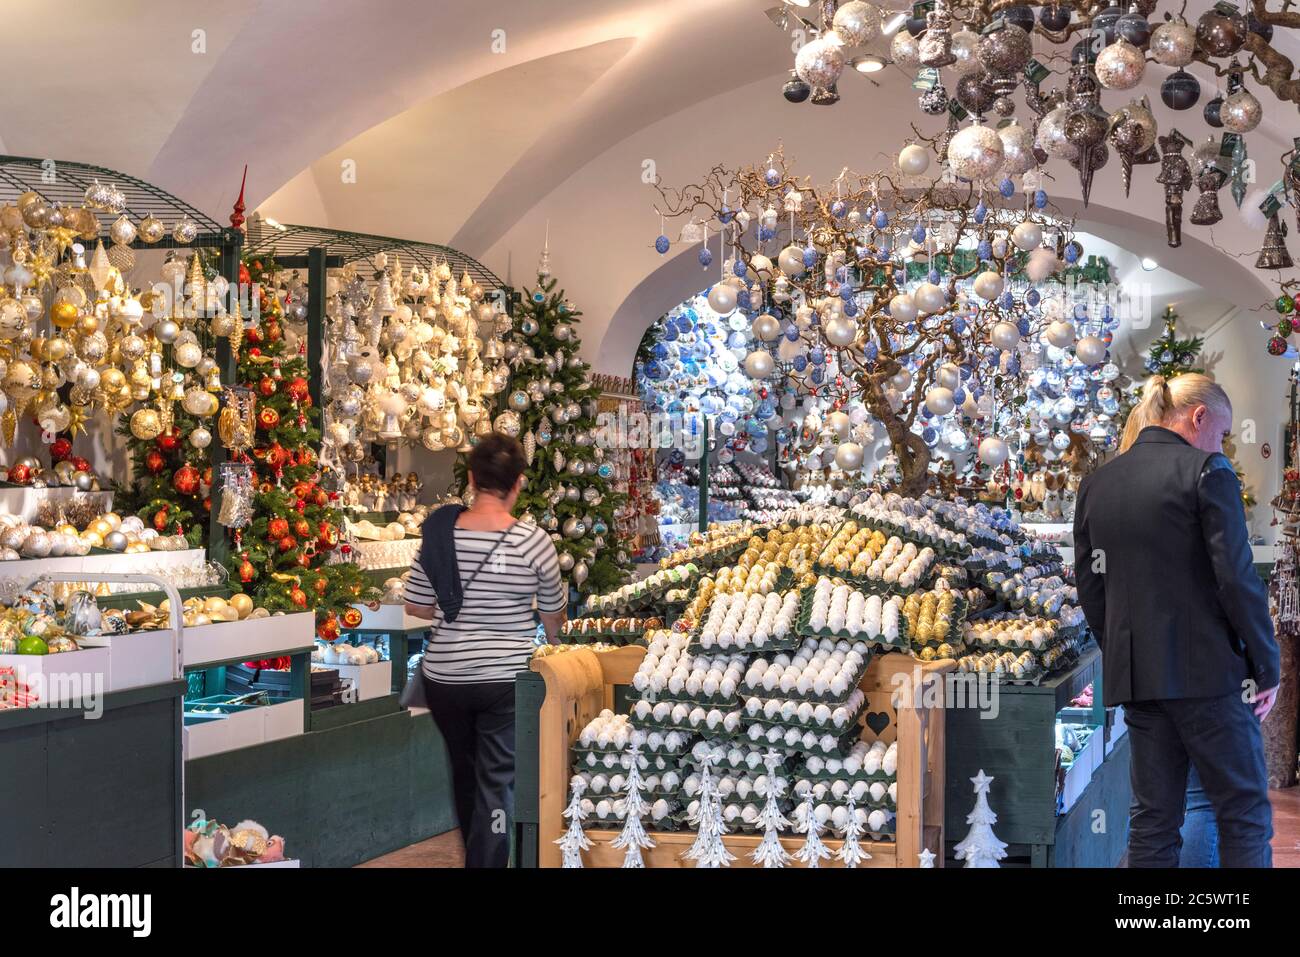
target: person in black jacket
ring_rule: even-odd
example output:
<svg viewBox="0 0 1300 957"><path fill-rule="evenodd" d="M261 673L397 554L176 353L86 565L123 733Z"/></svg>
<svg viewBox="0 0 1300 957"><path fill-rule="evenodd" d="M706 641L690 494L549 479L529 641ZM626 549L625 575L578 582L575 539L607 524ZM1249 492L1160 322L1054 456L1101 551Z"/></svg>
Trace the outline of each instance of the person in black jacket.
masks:
<svg viewBox="0 0 1300 957"><path fill-rule="evenodd" d="M1280 679L1280 659L1264 584L1253 569L1238 478L1221 448L1232 422L1231 405L1224 391L1205 375L1188 373L1169 380L1153 375L1127 423L1121 455L1084 479L1078 490L1074 524L1075 568L1081 605L1102 650L1104 705L1123 705L1131 737L1133 806L1129 838L1129 865L1135 867L1177 867L1189 764L1195 767L1218 821L1222 867L1271 866L1271 817L1260 723L1273 705Z"/></svg>

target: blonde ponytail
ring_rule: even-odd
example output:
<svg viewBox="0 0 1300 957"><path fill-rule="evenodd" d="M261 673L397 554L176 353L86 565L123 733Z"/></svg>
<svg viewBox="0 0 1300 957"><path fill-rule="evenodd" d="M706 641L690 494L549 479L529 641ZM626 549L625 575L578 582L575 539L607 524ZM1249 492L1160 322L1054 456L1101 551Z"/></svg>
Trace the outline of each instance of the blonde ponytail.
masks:
<svg viewBox="0 0 1300 957"><path fill-rule="evenodd" d="M1131 411L1125 425L1118 451L1122 454L1131 447L1144 428L1166 424L1180 412L1204 405L1231 416L1231 404L1226 392L1209 377L1199 373L1185 373L1168 380L1162 375L1154 375L1146 382L1141 400Z"/></svg>

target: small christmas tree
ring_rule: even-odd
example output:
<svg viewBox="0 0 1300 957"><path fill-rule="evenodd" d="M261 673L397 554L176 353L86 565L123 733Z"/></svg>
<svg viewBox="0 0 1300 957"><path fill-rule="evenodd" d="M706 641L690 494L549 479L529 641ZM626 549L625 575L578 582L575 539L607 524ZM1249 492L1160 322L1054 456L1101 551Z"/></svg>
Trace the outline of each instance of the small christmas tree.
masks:
<svg viewBox="0 0 1300 957"><path fill-rule="evenodd" d="M1179 338L1176 329L1177 316L1172 305L1167 305L1164 314L1164 331L1151 343L1144 366L1148 373L1161 375L1168 379L1187 372L1202 372L1203 370L1194 366L1203 346L1203 338L1198 336Z"/></svg>
<svg viewBox="0 0 1300 957"><path fill-rule="evenodd" d="M587 812L583 809L582 798L586 785L584 778L575 774L571 780L571 799L563 815L570 823L564 835L554 842L562 848L562 868L583 868L581 853L590 849L594 845L585 834L583 824Z"/></svg>
<svg viewBox="0 0 1300 957"><path fill-rule="evenodd" d="M965 820L972 826L966 837L955 846L955 857L959 860L965 860L967 868L995 868L1000 866L997 862L1006 856L1006 843L998 839L991 828L998 819L988 803L988 792L994 778L985 774L981 768L977 776L970 779L974 785L976 800L974 808Z"/></svg>
<svg viewBox="0 0 1300 957"><path fill-rule="evenodd" d="M644 868L641 850L655 847L655 842L649 838L644 829L642 819L648 808L641 792L644 786L640 773L640 749L634 745L627 752L629 763L628 775L626 780L627 796L625 803L625 823L620 835L611 842L611 846L617 849L626 848L623 868Z"/></svg>
<svg viewBox="0 0 1300 957"><path fill-rule="evenodd" d="M803 821L798 827L806 836L804 844L796 851L794 857L810 868L819 868L821 860L830 858L833 854L821 839L822 823L818 820L814 806L811 788L806 794L801 816Z"/></svg>
<svg viewBox="0 0 1300 957"><path fill-rule="evenodd" d="M697 839L683 855L684 859L695 861L698 868L717 868L727 866L736 858L726 848L722 837L728 832L722 817L721 798L714 785L712 774L713 755L706 754L702 762L700 801Z"/></svg>
<svg viewBox="0 0 1300 957"><path fill-rule="evenodd" d="M763 830L763 839L751 854L752 861L766 868L778 868L787 866L793 859L780 840L781 832L790 828L791 823L782 813L779 802L783 789L778 780L778 772L782 755L774 749L768 749L764 758L767 781L767 790L765 802L757 822Z"/></svg>
<svg viewBox="0 0 1300 957"><path fill-rule="evenodd" d="M871 855L862 848L860 841L864 830L862 821L858 821L856 803L853 795L850 791L846 797L847 821L844 830L844 837L842 845L836 855L848 868L855 868L864 861L870 859Z"/></svg>
<svg viewBox="0 0 1300 957"><path fill-rule="evenodd" d="M508 347L515 376L504 397L505 409L494 418L495 430L518 436L524 447L529 465L516 508L517 514L552 533L563 573L582 592L605 592L622 583L632 569L627 544L616 539L615 514L624 497L613 491L614 466L597 439L597 403L601 390L589 380L590 366L580 358L579 313L566 299L543 264L534 290L525 296L513 324L513 341ZM457 470L463 486L465 462L462 458Z"/></svg>

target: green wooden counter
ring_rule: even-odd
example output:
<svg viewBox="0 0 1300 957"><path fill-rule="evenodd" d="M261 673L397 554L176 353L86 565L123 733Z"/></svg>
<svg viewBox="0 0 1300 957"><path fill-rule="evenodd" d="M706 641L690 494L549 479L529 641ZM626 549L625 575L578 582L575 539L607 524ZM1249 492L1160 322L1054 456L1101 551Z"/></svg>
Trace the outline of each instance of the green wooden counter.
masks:
<svg viewBox="0 0 1300 957"><path fill-rule="evenodd" d="M179 866L181 859L182 698L185 682L176 681L104 695L102 715L91 717L80 708L31 708L0 711L0 867L102 867Z"/></svg>

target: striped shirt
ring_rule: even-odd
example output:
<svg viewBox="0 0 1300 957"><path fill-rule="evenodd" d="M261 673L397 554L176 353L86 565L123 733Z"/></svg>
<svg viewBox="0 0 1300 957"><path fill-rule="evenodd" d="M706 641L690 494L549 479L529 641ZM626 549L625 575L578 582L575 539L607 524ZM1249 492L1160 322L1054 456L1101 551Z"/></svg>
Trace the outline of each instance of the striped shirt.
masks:
<svg viewBox="0 0 1300 957"><path fill-rule="evenodd" d="M405 586L405 600L412 604L435 607L431 637L422 664L424 674L434 681L457 683L513 681L517 673L527 669L537 631L533 600L541 612L556 612L565 609L567 601L554 544L544 530L535 525L518 522L509 529L497 550L488 557L502 532L454 529L456 554L462 585L474 576L465 592L461 611L454 622L444 622L433 588L417 556L412 562Z"/></svg>

